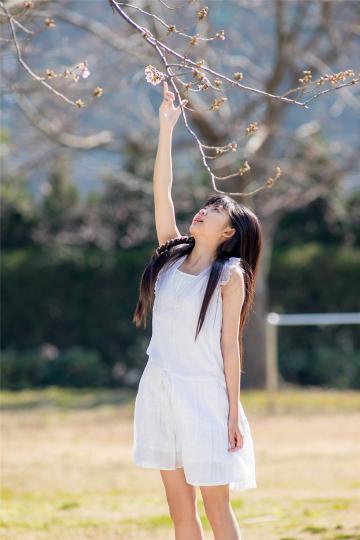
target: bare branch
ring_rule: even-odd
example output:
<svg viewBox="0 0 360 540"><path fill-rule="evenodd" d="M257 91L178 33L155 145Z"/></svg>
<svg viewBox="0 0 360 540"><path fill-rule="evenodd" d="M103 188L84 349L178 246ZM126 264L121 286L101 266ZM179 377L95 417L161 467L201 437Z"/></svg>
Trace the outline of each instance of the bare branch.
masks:
<svg viewBox="0 0 360 540"><path fill-rule="evenodd" d="M9 22L13 39L15 45L17 56L19 62L26 71L31 77L53 93L55 95L63 100L69 104L74 106L79 107L79 102L77 103L70 99L62 93L57 90L45 80L45 78L38 75L33 71L23 59L15 28L14 17L10 13L2 0L0 6L8 17Z"/></svg>
<svg viewBox="0 0 360 540"><path fill-rule="evenodd" d="M185 127L196 141L200 152L203 164L210 175L213 189L217 192L232 195L251 196L265 188L271 186L281 176L281 170L279 166L275 167L276 173L274 178L270 177L258 188L247 192L232 192L221 190L216 186L216 180L226 180L247 173L251 168L246 160L236 173L223 176L218 176L213 173L207 161L218 157L205 154L204 148L213 149L202 144L195 132L190 127L186 119L185 109L195 112L195 110L183 105L180 93L176 83L182 84L186 93L212 89L218 92L222 89L222 83L226 82L231 86L260 95L267 98L308 108L307 104L322 94L344 86L344 84L322 91L302 102L295 99L290 99L284 95L277 95L271 90L277 87L285 64L284 49L283 44L290 39L291 34L285 30L283 14L283 7L280 2L276 3L276 11L278 44L278 59L277 68L268 84L269 91L260 90L240 83L241 74L234 80L204 65L204 61L194 62L186 54L181 54L166 45L147 28L141 26L124 11L123 7L132 9L158 22L168 30L168 35L173 32L187 38L191 38L191 45L195 45L199 39L198 35L193 36L177 31L174 25L170 25L158 16L130 3L117 0L109 0L112 10L116 12L154 48L163 64L166 76L151 66L147 66L148 73L153 69L153 77L147 75L148 81L155 85L159 84L161 80L168 79L174 91L178 98ZM287 94L298 91L303 94L311 82L311 71L304 71L305 77L299 80L301 87L291 90ZM180 75L193 74L200 82L197 89L193 87L192 83L186 83L180 79ZM353 75L352 69L329 77L331 83ZM221 154L230 150L236 150L236 142L220 147L216 147L216 152ZM209 110L217 110L227 98L221 96L219 100L215 99ZM169 63L166 54L179 58L180 63ZM323 83L326 76L313 83L315 87ZM207 7L204 12L198 12L199 19L207 15ZM209 74L216 78L213 85L211 80L204 75ZM296 21L291 29L299 30L300 26ZM360 79L353 79L350 84L356 84ZM182 73L176 73L177 69L182 69Z"/></svg>
<svg viewBox="0 0 360 540"><path fill-rule="evenodd" d="M62 146L80 150L90 150L106 146L113 140L112 133L109 131L103 131L87 136L80 136L64 132L62 128L63 127L55 128L53 122L49 121L44 115L39 113L32 103L26 97L14 92L16 103L33 125L49 138Z"/></svg>

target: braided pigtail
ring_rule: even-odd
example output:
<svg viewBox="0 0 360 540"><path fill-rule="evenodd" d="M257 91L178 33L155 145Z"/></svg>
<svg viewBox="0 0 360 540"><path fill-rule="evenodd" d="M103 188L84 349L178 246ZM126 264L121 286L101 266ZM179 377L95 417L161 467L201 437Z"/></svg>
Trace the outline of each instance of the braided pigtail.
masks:
<svg viewBox="0 0 360 540"><path fill-rule="evenodd" d="M154 260L159 256L160 256L164 253L169 251L173 247L180 244L194 244L194 237L190 235L191 236L182 236L171 239L156 248L153 253L152 258Z"/></svg>
<svg viewBox="0 0 360 540"><path fill-rule="evenodd" d="M146 328L146 324L147 314L154 299L154 294L155 286L159 272L165 265L169 265L174 262L185 254L191 252L195 243L193 235L188 236L182 236L171 239L157 247L152 254L151 259L142 274L139 289L139 296L132 321L138 328L143 320L144 328Z"/></svg>

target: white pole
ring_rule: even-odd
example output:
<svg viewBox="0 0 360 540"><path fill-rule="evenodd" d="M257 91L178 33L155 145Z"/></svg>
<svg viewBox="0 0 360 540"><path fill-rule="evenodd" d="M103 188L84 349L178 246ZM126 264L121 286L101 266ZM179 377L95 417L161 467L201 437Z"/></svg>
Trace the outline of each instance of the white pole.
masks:
<svg viewBox="0 0 360 540"><path fill-rule="evenodd" d="M278 391L278 331L276 322L272 319L277 315L273 313L268 315L266 321L266 342L267 340L266 349L266 387L268 391Z"/></svg>
<svg viewBox="0 0 360 540"><path fill-rule="evenodd" d="M268 391L274 391L278 390L279 381L278 370L278 326L289 326L318 325L318 326L350 324L360 324L360 313L334 313L286 314L278 314L274 312L270 312L266 318L266 387Z"/></svg>

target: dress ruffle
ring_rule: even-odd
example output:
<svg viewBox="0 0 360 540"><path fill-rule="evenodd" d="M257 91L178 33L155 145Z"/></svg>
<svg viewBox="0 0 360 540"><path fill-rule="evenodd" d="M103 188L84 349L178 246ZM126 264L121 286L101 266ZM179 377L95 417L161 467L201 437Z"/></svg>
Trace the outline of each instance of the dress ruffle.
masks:
<svg viewBox="0 0 360 540"><path fill-rule="evenodd" d="M231 276L232 269L236 267L240 268L244 274L244 270L241 264L241 258L237 257L230 257L225 263L222 272L220 280L220 285L225 285L229 280Z"/></svg>
<svg viewBox="0 0 360 540"><path fill-rule="evenodd" d="M220 279L220 285L224 285L227 284L231 276L232 269L235 267L239 267L244 274L244 270L241 264L241 258L237 257L230 257L225 263L223 267L222 272ZM154 289L155 296L158 290L159 286L159 282L162 274L164 270L163 266L158 273L155 282Z"/></svg>

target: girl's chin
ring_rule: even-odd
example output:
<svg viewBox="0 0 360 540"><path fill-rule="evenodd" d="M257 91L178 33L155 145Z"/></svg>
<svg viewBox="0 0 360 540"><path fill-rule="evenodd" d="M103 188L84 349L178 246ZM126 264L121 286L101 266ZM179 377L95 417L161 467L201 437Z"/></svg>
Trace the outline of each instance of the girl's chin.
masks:
<svg viewBox="0 0 360 540"><path fill-rule="evenodd" d="M198 236L199 232L199 228L195 226L191 225L190 224L189 231L189 235L191 235L195 237Z"/></svg>

